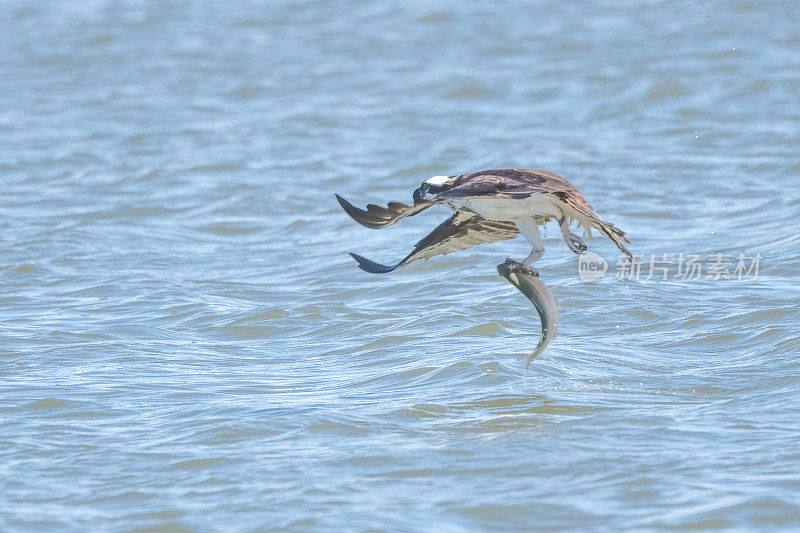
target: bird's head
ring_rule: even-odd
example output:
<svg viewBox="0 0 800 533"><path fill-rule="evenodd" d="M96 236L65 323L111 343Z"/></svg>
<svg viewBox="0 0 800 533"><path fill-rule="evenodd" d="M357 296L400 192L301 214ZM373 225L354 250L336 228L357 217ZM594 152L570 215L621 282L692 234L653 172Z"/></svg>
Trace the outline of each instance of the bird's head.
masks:
<svg viewBox="0 0 800 533"><path fill-rule="evenodd" d="M421 183L421 186L414 191L413 196L415 202L426 201L430 201L435 194L446 189L453 177L449 176L435 176Z"/></svg>

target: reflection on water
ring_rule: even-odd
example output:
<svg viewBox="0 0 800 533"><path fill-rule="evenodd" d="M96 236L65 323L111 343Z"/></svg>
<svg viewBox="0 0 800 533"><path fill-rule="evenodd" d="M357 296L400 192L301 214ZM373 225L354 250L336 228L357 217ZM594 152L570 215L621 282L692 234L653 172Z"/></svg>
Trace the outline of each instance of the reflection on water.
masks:
<svg viewBox="0 0 800 533"><path fill-rule="evenodd" d="M232 4L153 2L124 5L99 1L75 3L11 3L1 24L0 187L2 339L0 346L0 448L4 452L0 530L272 529L491 530L566 528L698 529L798 527L798 314L800 175L798 154L800 13L792 2L534 4L523 2L442 4L246 2ZM346 251L393 262L448 214L437 207L380 232L357 226L338 208L334 191L356 202L410 201L410 192L426 177L507 166L553 169L577 184L599 213L629 233L636 254L762 255L758 280L620 280L579 281L576 259L551 226L541 276L561 304L559 336L525 373L517 358L535 347L540 325L528 302L495 273L495 264L530 251L522 240L485 245L376 277L358 271ZM613 264L614 245L598 239L587 244Z"/></svg>

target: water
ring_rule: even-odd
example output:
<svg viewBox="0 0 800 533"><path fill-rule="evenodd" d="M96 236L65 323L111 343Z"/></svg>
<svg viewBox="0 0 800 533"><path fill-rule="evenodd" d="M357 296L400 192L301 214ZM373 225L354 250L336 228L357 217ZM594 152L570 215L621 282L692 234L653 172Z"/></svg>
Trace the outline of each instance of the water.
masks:
<svg viewBox="0 0 800 533"><path fill-rule="evenodd" d="M800 231L800 12L795 2L408 2L4 2L0 24L0 272L0 374L0 529L7 531L429 530L632 529L642 530L791 529L800 528L800 319ZM335 191L357 203L404 201L427 176L506 167L545 168L569 177L603 216L629 233L634 254L762 255L758 279L682 281L671 264L667 279L615 280L615 248L605 240L588 241L611 265L604 279L584 284L556 226L549 227L541 277L562 305L558 337L525 373L518 360L536 345L539 325L530 303L496 274L495 264L530 252L522 239L485 245L377 277L358 271L347 250L387 263L401 257L448 213L438 207L382 231L364 229L348 219L332 198Z"/></svg>

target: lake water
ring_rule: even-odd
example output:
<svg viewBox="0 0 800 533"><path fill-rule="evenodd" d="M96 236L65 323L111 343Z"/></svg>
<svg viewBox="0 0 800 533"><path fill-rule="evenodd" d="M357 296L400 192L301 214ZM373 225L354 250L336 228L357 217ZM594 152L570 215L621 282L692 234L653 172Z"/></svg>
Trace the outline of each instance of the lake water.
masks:
<svg viewBox="0 0 800 533"><path fill-rule="evenodd" d="M0 529L4 531L371 531L799 529L800 512L800 6L792 1L561 2L98 2L4 2L0 22L0 454ZM642 264L639 277L619 269L614 245L600 238L586 243L610 263L604 278L585 283L555 224L549 227L540 276L561 304L559 336L526 372L519 361L538 341L539 321L530 303L496 273L495 264L530 252L523 239L484 245L375 277L358 270L347 251L393 263L449 214L439 206L382 231L363 228L345 216L332 195L339 192L357 204L410 201L413 189L429 176L505 167L544 168L570 178L603 217L626 231ZM699 256L701 279L689 277L679 256ZM733 275L739 255L760 269ZM728 279L707 273L729 260ZM652 272L650 256L666 263Z"/></svg>

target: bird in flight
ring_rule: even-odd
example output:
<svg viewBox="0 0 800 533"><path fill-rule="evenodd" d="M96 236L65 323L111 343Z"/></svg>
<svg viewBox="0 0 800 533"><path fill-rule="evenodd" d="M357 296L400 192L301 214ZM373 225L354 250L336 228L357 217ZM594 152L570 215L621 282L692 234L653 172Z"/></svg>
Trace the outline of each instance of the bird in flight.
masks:
<svg viewBox="0 0 800 533"><path fill-rule="evenodd" d="M516 169L499 169L452 176L435 176L425 181L413 192L413 206L397 202L389 202L386 208L371 203L364 209L357 208L337 194L336 197L342 207L355 221L369 228L383 228L422 211L435 204L444 204L453 210L454 214L416 244L413 250L395 265L383 265L351 253L361 269L371 273L388 273L416 260L465 249L484 242L495 242L514 238L520 234L532 245L532 252L521 262L512 261L514 267L530 271L530 264L544 256L544 247L539 228L550 220L557 220L567 246L575 253L583 253L587 249L582 239L570 231L570 225L574 220L590 237L592 227L607 237L632 261L633 257L623 244L629 242L624 233L612 224L601 219L579 191L565 179L554 173L542 170Z"/></svg>

